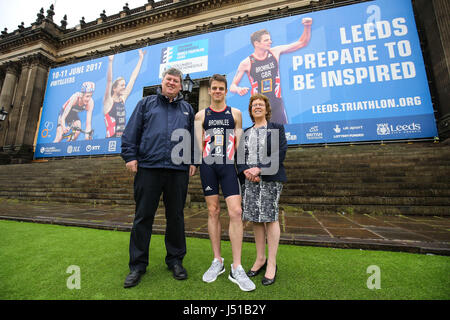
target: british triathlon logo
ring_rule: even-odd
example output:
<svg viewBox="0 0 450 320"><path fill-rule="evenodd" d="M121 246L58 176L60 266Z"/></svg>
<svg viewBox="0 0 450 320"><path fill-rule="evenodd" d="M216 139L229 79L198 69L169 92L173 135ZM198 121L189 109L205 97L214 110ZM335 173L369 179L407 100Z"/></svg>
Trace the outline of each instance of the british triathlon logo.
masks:
<svg viewBox="0 0 450 320"><path fill-rule="evenodd" d="M318 125L314 126L312 126L306 134L306 138L309 140L319 139L323 139L323 132L320 131Z"/></svg>

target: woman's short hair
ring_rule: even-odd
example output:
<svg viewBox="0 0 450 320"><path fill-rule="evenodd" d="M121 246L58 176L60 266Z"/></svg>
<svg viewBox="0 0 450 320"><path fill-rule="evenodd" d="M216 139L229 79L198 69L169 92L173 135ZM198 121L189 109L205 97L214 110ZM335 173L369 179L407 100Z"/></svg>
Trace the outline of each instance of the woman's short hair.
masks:
<svg viewBox="0 0 450 320"><path fill-rule="evenodd" d="M265 117L267 121L270 121L272 113L271 110L270 102L268 98L264 95L259 93L251 96L249 103L249 114L251 119L253 123L255 122L254 118L252 114L252 102L259 99L264 101L265 103L266 109L266 113Z"/></svg>

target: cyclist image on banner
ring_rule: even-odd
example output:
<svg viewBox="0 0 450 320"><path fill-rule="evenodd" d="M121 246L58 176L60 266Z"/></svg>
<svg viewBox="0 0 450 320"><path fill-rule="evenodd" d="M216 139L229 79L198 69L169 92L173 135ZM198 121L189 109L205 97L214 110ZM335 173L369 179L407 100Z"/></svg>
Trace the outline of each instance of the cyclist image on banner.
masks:
<svg viewBox="0 0 450 320"><path fill-rule="evenodd" d="M139 59L137 64L130 77L128 84L126 84L126 80L122 77L118 77L113 83L113 67L114 55L108 56L109 60L107 73L106 88L103 100L103 111L106 128L106 138L117 137L121 137L126 125L126 114L125 103L133 88L140 70L146 51L139 50Z"/></svg>
<svg viewBox="0 0 450 320"><path fill-rule="evenodd" d="M73 94L64 104L58 115L57 127L56 132L56 136L53 142L57 143L66 137L68 141L75 141L81 132L84 132L86 140L91 140L93 135L92 122L92 115L94 107L94 103L92 96L95 90L95 83L87 81L82 84L80 91ZM86 111L86 125L85 130L83 130L81 121L79 117L79 113L85 111Z"/></svg>
<svg viewBox="0 0 450 320"><path fill-rule="evenodd" d="M311 32L312 18L304 18L302 22L304 29L303 33L298 40L290 44L277 46L272 48L272 41L270 33L265 29L260 30L253 33L250 38L255 51L240 63L236 74L230 87L230 91L238 94L242 96L246 94L250 91L251 95L259 93L263 94L268 97L272 108L272 121L281 124L286 124L288 121L284 105L281 94L281 88L279 67L280 55L296 51L304 47L309 43L311 36ZM249 79L251 85L251 89L247 87L238 87L244 73L246 73Z"/></svg>

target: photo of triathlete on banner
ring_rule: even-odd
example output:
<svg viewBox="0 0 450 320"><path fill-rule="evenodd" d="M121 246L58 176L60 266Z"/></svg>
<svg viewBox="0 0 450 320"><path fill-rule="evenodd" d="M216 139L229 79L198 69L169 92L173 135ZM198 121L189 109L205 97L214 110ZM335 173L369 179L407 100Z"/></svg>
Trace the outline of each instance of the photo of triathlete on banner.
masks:
<svg viewBox="0 0 450 320"><path fill-rule="evenodd" d="M93 132L92 125L92 115L94 107L94 103L92 96L95 90L95 83L91 82L84 82L81 86L80 91L75 93L65 102L58 115L56 134L56 136L53 142L58 143L63 139L67 139L67 141L75 141L81 132L84 132L86 140L91 140ZM78 114L85 111L86 113L85 126L85 130L81 130L81 120Z"/></svg>
<svg viewBox="0 0 450 320"><path fill-rule="evenodd" d="M304 18L302 22L304 29L303 33L297 41L290 44L272 47L272 41L270 33L265 29L259 30L253 33L250 38L255 51L240 63L236 74L230 87L230 91L243 96L250 92L250 95L261 93L269 98L272 108L272 121L281 124L286 124L288 121L281 92L280 68L279 63L281 54L293 52L298 50L304 47L308 44L311 37L311 32L312 18ZM244 73L247 75L251 84L251 88L245 87L238 87Z"/></svg>

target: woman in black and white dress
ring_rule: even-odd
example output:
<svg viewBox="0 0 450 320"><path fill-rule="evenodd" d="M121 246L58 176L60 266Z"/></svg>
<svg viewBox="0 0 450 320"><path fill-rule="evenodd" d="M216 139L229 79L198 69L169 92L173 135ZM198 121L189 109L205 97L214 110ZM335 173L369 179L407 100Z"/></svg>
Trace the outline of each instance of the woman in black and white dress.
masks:
<svg viewBox="0 0 450 320"><path fill-rule="evenodd" d="M264 269L265 274L262 280L263 285L269 285L275 282L277 270L276 258L280 236L280 226L278 220L278 204L283 184L287 180L283 162L288 148L283 125L270 122L271 111L269 99L261 94L255 94L250 98L249 107L249 113L254 125L246 130L243 136L243 161L238 161L237 167L241 177L243 204L243 220L252 222L255 239L257 256L253 266L247 274L250 278L257 275ZM266 236L268 247L268 255L266 258Z"/></svg>

